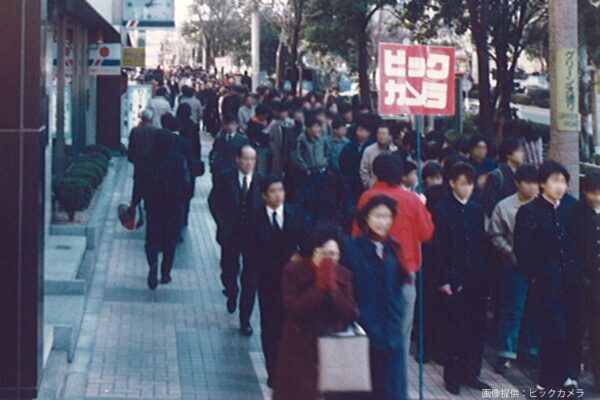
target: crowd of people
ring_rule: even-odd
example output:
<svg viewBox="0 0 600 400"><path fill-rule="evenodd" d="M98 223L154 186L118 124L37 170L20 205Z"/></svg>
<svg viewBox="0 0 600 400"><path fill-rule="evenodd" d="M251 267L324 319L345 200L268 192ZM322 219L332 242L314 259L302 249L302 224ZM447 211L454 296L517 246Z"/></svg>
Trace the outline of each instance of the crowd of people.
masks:
<svg viewBox="0 0 600 400"><path fill-rule="evenodd" d="M369 335L372 399L408 399L408 373L412 339L423 343L423 351L414 353L419 360L444 365L444 384L448 392L458 396L462 386L485 391L491 387L479 378L485 341L497 348L496 372L503 375L517 361L539 368L539 377L532 397L556 390L578 389L584 334L588 332L591 354L585 365L600 383L600 173L590 171L584 179L581 201L568 193L569 172L555 161L543 160L540 141L523 122L514 123L496 147L487 136L456 137L435 130L419 137L408 122L385 120L361 101L347 102L331 89L322 99L311 92L301 97L265 87L251 94L247 77L242 83L224 82L190 69L174 74L147 72L146 79L156 82L155 96L129 139L129 160L135 164L133 203L143 202L147 217L146 250L149 266L148 284L151 290L158 286L158 253L163 252L160 283L169 284L175 249L188 218L195 178L204 172L200 151L200 130L214 137L208 160L213 186L207 201L217 227L216 239L221 249L221 277L227 312L234 314L239 308L240 334L252 336L251 316L258 296L262 345L273 399L320 399L317 342L322 335L346 330L356 320ZM418 295L423 297L422 322L415 319ZM418 337L418 323L423 323L423 338Z"/></svg>

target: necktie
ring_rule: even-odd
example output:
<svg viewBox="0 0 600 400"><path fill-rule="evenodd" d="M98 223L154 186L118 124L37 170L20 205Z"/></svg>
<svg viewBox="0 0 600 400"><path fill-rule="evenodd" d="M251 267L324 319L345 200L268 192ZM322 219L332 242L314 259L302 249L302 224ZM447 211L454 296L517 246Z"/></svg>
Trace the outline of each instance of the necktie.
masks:
<svg viewBox="0 0 600 400"><path fill-rule="evenodd" d="M281 230L281 228L277 219L277 212L275 211L273 211L272 216L273 227L277 230Z"/></svg>
<svg viewBox="0 0 600 400"><path fill-rule="evenodd" d="M248 183L247 178L248 177L244 176L241 190L242 196L245 197L248 191Z"/></svg>
<svg viewBox="0 0 600 400"><path fill-rule="evenodd" d="M231 141L231 134L227 134L226 137L226 141L229 142Z"/></svg>

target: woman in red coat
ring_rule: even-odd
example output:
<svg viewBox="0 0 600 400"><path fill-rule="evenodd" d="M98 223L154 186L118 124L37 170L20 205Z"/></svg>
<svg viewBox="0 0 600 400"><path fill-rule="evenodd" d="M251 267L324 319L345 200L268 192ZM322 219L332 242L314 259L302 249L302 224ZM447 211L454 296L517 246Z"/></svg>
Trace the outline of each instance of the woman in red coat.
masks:
<svg viewBox="0 0 600 400"><path fill-rule="evenodd" d="M317 338L324 334L345 330L349 324L357 318L357 311L353 295L351 271L337 264L340 256L340 236L336 227L324 225L316 228L313 233L307 251L308 256L285 267L283 278L283 297L286 316L286 320L277 368L276 380L272 400L317 400L320 395L317 388L318 370Z"/></svg>

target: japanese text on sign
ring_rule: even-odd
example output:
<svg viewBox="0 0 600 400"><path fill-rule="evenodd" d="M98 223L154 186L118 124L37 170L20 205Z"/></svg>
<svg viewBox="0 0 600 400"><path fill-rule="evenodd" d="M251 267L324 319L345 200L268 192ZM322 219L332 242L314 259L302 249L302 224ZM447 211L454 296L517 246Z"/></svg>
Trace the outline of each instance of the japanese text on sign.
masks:
<svg viewBox="0 0 600 400"><path fill-rule="evenodd" d="M453 115L455 110L455 54L453 48L428 46L410 46L387 43L381 43L379 47L380 66L379 107L380 112L387 115L410 114L426 114Z"/></svg>
<svg viewBox="0 0 600 400"><path fill-rule="evenodd" d="M557 68L556 79L556 119L558 131L578 131L580 128L579 105L579 89L578 66L578 53L576 48L557 48L556 63Z"/></svg>

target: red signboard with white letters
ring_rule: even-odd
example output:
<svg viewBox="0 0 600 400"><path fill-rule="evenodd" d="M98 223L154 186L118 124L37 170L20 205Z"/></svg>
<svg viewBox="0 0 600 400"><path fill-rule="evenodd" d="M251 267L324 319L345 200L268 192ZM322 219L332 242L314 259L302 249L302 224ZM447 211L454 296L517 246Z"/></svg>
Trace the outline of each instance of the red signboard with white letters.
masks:
<svg viewBox="0 0 600 400"><path fill-rule="evenodd" d="M434 46L403 45L391 43L379 43L379 112L384 115L400 115L404 114L421 115L455 115L455 48Z"/></svg>

